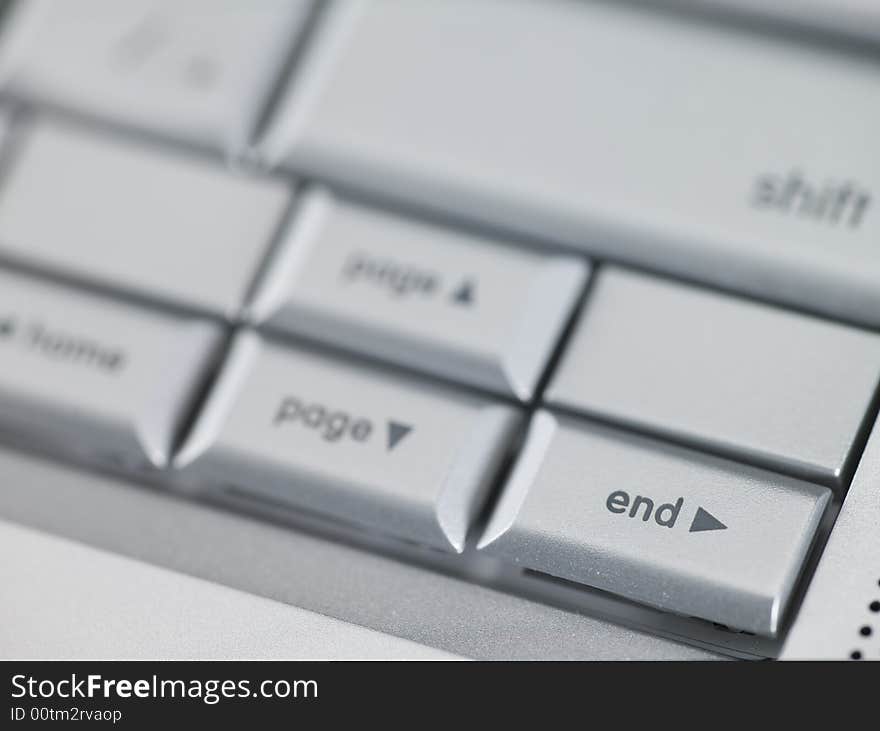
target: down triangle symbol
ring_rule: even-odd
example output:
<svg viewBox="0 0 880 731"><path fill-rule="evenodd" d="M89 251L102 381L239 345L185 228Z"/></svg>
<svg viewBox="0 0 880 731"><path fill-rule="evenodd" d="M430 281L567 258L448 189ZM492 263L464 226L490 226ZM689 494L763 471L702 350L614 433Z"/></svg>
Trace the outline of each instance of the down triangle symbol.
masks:
<svg viewBox="0 0 880 731"><path fill-rule="evenodd" d="M452 299L456 304L467 305L473 304L475 297L475 283L471 280L466 280L452 293Z"/></svg>
<svg viewBox="0 0 880 731"><path fill-rule="evenodd" d="M405 438L412 430L412 426L391 420L388 420L388 443L387 450L389 451L395 448L401 440Z"/></svg>
<svg viewBox="0 0 880 731"><path fill-rule="evenodd" d="M718 530L722 530L727 529L727 526L701 507L698 507L697 511L692 521L689 532L698 532Z"/></svg>

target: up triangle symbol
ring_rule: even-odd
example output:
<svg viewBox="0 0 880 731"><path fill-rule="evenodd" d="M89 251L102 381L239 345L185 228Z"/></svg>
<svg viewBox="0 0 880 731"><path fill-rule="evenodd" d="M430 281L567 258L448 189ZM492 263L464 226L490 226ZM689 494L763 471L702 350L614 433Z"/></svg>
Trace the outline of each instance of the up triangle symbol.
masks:
<svg viewBox="0 0 880 731"><path fill-rule="evenodd" d="M697 511L692 521L689 532L696 532L720 530L727 529L727 526L701 507L698 507Z"/></svg>
<svg viewBox="0 0 880 731"><path fill-rule="evenodd" d="M387 450L389 451L395 448L412 430L412 426L395 421L389 419L388 424L388 433Z"/></svg>
<svg viewBox="0 0 880 731"><path fill-rule="evenodd" d="M467 305L473 304L475 297L475 291L476 285L474 281L470 280L465 280L452 294L452 299L456 304Z"/></svg>

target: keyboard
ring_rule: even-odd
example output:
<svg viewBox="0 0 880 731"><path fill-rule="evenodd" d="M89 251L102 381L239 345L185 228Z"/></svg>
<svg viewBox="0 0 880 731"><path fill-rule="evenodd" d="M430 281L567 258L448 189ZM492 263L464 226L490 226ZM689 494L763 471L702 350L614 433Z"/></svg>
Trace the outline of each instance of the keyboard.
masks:
<svg viewBox="0 0 880 731"><path fill-rule="evenodd" d="M26 1L4 8L0 38L0 439L12 448L248 514L509 592L747 657L779 655L840 513L857 483L880 402L880 7L872 3L621 3L565 0L264 0L259 3L153 0Z"/></svg>

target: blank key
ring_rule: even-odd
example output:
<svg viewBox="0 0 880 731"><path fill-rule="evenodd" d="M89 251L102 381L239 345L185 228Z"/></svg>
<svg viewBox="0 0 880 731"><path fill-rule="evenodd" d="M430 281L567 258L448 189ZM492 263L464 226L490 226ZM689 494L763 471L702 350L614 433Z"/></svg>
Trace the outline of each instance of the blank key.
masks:
<svg viewBox="0 0 880 731"><path fill-rule="evenodd" d="M875 334L680 284L608 267L598 275L585 312L546 396L548 404L642 429L838 488L846 478L864 419L868 413L880 376L880 338Z"/></svg>
<svg viewBox="0 0 880 731"><path fill-rule="evenodd" d="M237 311L287 206L288 192L283 183L236 176L206 163L88 134L80 130L41 123L32 128L0 194L0 257L85 281L219 314L232 315Z"/></svg>

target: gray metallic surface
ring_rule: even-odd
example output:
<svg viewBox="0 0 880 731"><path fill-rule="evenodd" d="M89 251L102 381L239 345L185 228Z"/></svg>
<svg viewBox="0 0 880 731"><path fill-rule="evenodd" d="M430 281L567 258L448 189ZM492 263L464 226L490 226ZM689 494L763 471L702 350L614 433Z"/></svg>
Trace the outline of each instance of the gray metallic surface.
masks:
<svg viewBox="0 0 880 731"><path fill-rule="evenodd" d="M880 527L880 427L875 426L796 619L784 644L781 659L818 659L841 660L850 657L853 652L861 653L863 659L880 660ZM868 636L863 635L864 627L868 627Z"/></svg>
<svg viewBox="0 0 880 731"><path fill-rule="evenodd" d="M595 587L674 612L696 616L747 631L773 636L779 629L793 588L831 493L827 489L636 437L622 432L541 412L533 418L527 441L480 542L481 550L528 568Z"/></svg>
<svg viewBox="0 0 880 731"><path fill-rule="evenodd" d="M107 552L0 520L0 584L10 601L0 602L0 657L7 659L340 659L455 659L454 655L386 634Z"/></svg>
<svg viewBox="0 0 880 731"><path fill-rule="evenodd" d="M714 659L716 654L474 585L467 582L356 549L133 486L115 479L91 475L5 450L0 450L0 517L201 578L468 657L526 659ZM17 618L15 626L18 632L39 632L39 625L26 616ZM99 624L106 619L99 614L92 619Z"/></svg>
<svg viewBox="0 0 880 731"><path fill-rule="evenodd" d="M611 260L629 262L865 324L880 325L880 214L868 204L880 188L880 156L874 131L880 126L880 77L873 62L708 24L693 23L617 3L397 0L370 3L354 0L333 5L264 143L266 157L293 170L387 197L583 250ZM819 189L830 179L851 182L846 206L818 205ZM798 191L782 193L794 171L801 175Z"/></svg>
<svg viewBox="0 0 880 731"><path fill-rule="evenodd" d="M588 304L546 393L548 403L662 435L735 458L837 488L842 488L862 437L862 426L880 380L880 335L669 281L606 266L598 275L591 289Z"/></svg>
<svg viewBox="0 0 880 731"><path fill-rule="evenodd" d="M876 197L878 161L872 135L878 121L876 70L845 54L838 57L782 40L659 20L617 9L562 2L540 19L513 3L426 6L449 22L430 22L409 13L417 0L395 6L388 0L381 9L402 22L365 31L343 11L328 23L293 97L266 148L287 167L382 197L476 221L502 238L509 229L551 246L560 244L874 326L879 323ZM333 543L195 506L106 479L3 451L0 455L0 512L17 520L235 586L362 620L378 628L487 657L707 657L705 653ZM157 192L135 194L135 214L125 208L125 186L106 186L89 205L136 227L108 226L81 269L77 257L30 260L32 246L0 256L131 294L233 315L254 269L249 256L230 274L237 292L229 309L219 303L230 287L204 282L205 266L218 249L191 250L192 239L172 248L171 265L141 256L180 230L174 211L189 211L177 175L158 175L157 190L175 189L167 208L142 214L139 204ZM874 586L876 447L870 449L854 484L859 496L832 542L835 560L823 563L787 649L790 657L841 657L858 647L869 658L875 648L859 635ZM138 110L139 97L123 107L98 74L84 81L75 62L76 83L52 86L65 69L52 59L57 48L76 61L76 39L65 34L43 46L37 77L49 69L46 103L65 107L58 90L110 105L82 111L111 126L118 122L180 140L202 112L174 118L181 107L171 96L144 94L144 84L125 85L150 102ZM853 226L754 206L754 184L767 175L790 175L799 164L809 186L828 179L848 180L874 193L873 208ZM62 229L36 193L60 179L60 199L76 193L93 156L71 148L66 131L61 144L45 151L12 233L38 233L52 250ZM261 90L245 84L202 119L210 128L193 136L196 147L247 124ZM288 35L283 24L256 30L246 22L228 31L250 49L235 66L247 75L262 65L264 85L278 61L272 39ZM150 274L150 287L136 291L117 260L116 246L140 235L149 243L122 256ZM810 0L804 20L838 27L863 0L833 6L833 22ZM442 511L446 535L467 530L459 494ZM201 220L211 222L233 198L218 195ZM692 620L666 614L682 635L694 636ZM36 635L34 617L16 617L13 629ZM239 221L269 220L255 204ZM407 69L386 65L400 51L411 63ZM631 620L614 602L605 616ZM510 591L518 592L527 577L511 575ZM225 239L230 227L219 226L209 242ZM264 210L284 209L285 191ZM63 628L66 615L41 618ZM557 41L550 50L541 42L545 31ZM873 32L869 23L855 24L865 38ZM404 30L397 39L384 35L395 28ZM108 179L116 169L98 165ZM631 98L635 88L648 107ZM589 68L578 64L590 52Z"/></svg>

